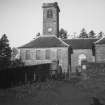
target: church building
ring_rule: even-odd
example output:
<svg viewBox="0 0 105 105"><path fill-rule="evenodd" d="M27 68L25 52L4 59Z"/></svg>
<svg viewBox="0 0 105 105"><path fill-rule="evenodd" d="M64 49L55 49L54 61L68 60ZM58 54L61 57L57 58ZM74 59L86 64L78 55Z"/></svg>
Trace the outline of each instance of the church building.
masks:
<svg viewBox="0 0 105 105"><path fill-rule="evenodd" d="M20 47L19 46L20 52L20 57L26 66L27 65L33 65L49 63L53 64L54 62L58 62L62 69L62 72L67 72L67 73L71 72L75 72L79 67L81 70L82 61L91 62L101 62L105 61L105 38L103 38L100 40L93 38L85 38L67 39L63 40L58 38L59 32L59 14L60 10L58 5L57 2L53 2L55 3L43 3L42 9L43 7L43 31L42 35L33 40L26 44ZM94 42L94 46L93 48L93 44ZM72 51L73 48L73 53ZM93 50L94 48L94 52Z"/></svg>
<svg viewBox="0 0 105 105"><path fill-rule="evenodd" d="M49 63L58 62L62 69L62 72L69 72L70 68L70 55L69 51L71 46L66 43L62 40L58 38L57 37L59 33L59 14L60 10L58 5L57 2L53 2L55 3L43 3L43 7L42 5L43 11L43 34L35 39L24 45L20 47L19 46L20 52L20 57L25 64L26 65L33 65Z"/></svg>

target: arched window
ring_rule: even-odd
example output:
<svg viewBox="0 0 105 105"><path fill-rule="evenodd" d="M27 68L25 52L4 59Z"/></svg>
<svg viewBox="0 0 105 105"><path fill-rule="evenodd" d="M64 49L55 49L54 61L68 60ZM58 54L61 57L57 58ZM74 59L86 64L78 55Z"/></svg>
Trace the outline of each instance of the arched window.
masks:
<svg viewBox="0 0 105 105"><path fill-rule="evenodd" d="M48 9L47 14L47 18L52 18L53 17L53 13L51 9Z"/></svg>
<svg viewBox="0 0 105 105"><path fill-rule="evenodd" d="M85 54L80 54L78 57L78 65L82 66L81 65L82 61L86 61L87 59Z"/></svg>

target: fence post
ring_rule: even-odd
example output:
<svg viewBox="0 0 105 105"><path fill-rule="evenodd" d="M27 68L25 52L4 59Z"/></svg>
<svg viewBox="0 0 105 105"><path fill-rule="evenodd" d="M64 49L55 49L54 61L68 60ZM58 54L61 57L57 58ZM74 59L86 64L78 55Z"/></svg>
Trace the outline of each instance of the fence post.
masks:
<svg viewBox="0 0 105 105"><path fill-rule="evenodd" d="M65 79L66 81L66 71L64 69Z"/></svg>
<svg viewBox="0 0 105 105"><path fill-rule="evenodd" d="M34 73L34 82L36 78L35 72Z"/></svg>
<svg viewBox="0 0 105 105"><path fill-rule="evenodd" d="M25 84L27 81L27 72L25 72Z"/></svg>

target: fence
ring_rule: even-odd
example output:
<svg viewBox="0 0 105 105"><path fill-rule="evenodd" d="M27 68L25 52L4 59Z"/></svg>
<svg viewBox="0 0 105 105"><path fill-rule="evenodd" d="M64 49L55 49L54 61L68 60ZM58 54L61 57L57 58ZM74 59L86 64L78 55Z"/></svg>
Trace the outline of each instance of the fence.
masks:
<svg viewBox="0 0 105 105"><path fill-rule="evenodd" d="M42 65L28 66L21 67L11 68L5 69L0 71L0 88L6 88L18 85L24 84L28 82L43 81L48 78L50 74L50 69L49 71L50 67L50 64L40 64Z"/></svg>

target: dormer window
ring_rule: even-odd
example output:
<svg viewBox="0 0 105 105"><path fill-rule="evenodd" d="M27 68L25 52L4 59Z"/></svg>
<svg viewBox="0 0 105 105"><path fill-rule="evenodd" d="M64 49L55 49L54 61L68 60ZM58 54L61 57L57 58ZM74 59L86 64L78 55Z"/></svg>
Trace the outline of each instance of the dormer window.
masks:
<svg viewBox="0 0 105 105"><path fill-rule="evenodd" d="M53 13L51 9L48 9L47 14L47 18L52 18L53 17Z"/></svg>

